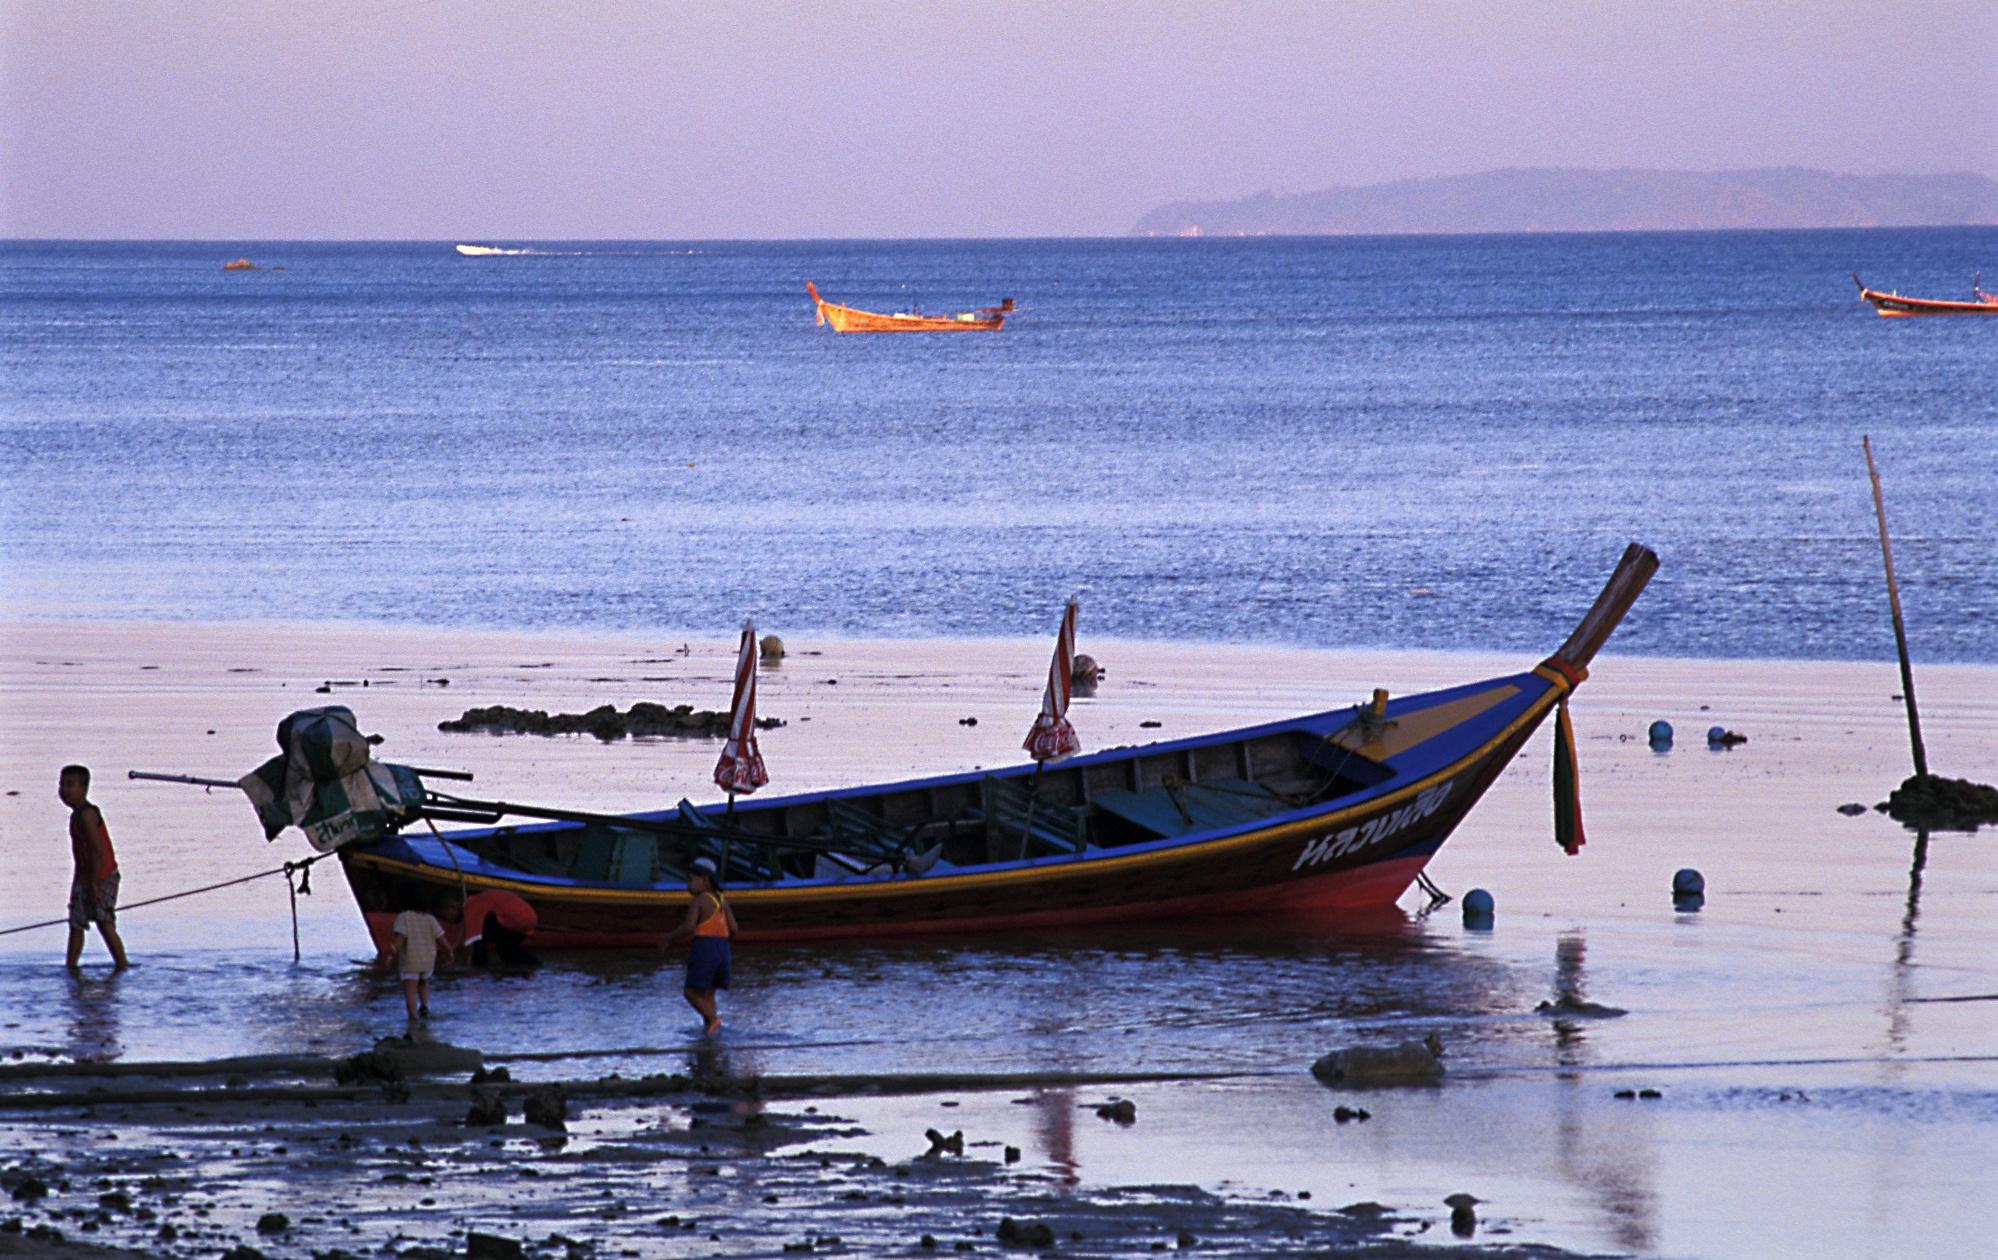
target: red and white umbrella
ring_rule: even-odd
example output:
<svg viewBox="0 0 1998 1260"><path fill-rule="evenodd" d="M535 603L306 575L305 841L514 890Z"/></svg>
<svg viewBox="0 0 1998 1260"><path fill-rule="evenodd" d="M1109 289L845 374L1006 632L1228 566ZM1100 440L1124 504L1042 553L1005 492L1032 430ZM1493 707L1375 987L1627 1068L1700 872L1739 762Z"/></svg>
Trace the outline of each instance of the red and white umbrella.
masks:
<svg viewBox="0 0 1998 1260"><path fill-rule="evenodd" d="M748 795L770 781L757 745L755 709L756 689L756 637L753 621L745 621L738 656L728 737L714 772L714 782L732 797L738 794Z"/></svg>
<svg viewBox="0 0 1998 1260"><path fill-rule="evenodd" d="M1041 709L1022 746L1037 763L1073 755L1081 750L1081 743L1066 715L1070 703L1078 600L1072 596L1066 604L1057 638Z"/></svg>

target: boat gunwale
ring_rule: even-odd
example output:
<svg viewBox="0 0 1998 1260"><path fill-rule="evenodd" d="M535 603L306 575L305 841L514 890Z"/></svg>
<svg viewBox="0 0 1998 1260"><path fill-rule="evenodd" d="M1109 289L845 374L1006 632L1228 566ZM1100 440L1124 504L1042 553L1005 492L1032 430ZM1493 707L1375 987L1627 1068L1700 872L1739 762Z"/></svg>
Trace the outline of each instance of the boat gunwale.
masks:
<svg viewBox="0 0 1998 1260"><path fill-rule="evenodd" d="M1146 867L1202 849L1205 856L1219 856L1331 830L1342 818L1390 809L1481 763L1525 726L1537 723L1573 691L1577 682L1546 661L1531 670L1420 695L1441 696L1532 676L1549 684L1522 711L1475 748L1390 790L1393 778L1342 798L1265 818L1101 851L981 864L925 876L734 884L729 894L747 905L822 900L834 889L845 899L874 900L1006 886L1032 880L1055 882ZM684 890L656 884L639 886L547 876L545 884L524 871L502 876L468 872L421 860L413 863L364 850L340 850L343 860L403 873L442 872L463 883L583 902L672 904L689 896ZM977 781L988 772L972 772L771 799L760 808ZM1224 743L1298 728L1298 718L1139 747L1149 753ZM438 833L434 839L461 852L472 852L451 838L494 834L500 828L480 828L469 831ZM1067 761L1064 768L1136 751L1119 748ZM552 822L514 829L513 834L574 826ZM1342 711L1328 710L1302 720L1322 719ZM1446 731L1476 720L1476 714ZM1027 774L1031 767L1008 767Z"/></svg>

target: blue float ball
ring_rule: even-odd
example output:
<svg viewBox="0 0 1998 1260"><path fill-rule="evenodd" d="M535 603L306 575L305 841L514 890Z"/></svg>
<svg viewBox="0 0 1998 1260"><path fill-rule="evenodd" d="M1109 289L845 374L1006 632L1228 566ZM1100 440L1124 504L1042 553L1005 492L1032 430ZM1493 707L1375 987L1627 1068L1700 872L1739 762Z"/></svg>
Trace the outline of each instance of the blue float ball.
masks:
<svg viewBox="0 0 1998 1260"><path fill-rule="evenodd" d="M1721 726L1712 726L1707 733L1707 738L1710 743L1720 743L1725 740L1727 733L1726 728Z"/></svg>
<svg viewBox="0 0 1998 1260"><path fill-rule="evenodd" d="M1682 868L1675 873L1672 883L1672 891L1675 897L1683 897L1704 894L1704 878L1698 870L1691 868Z"/></svg>
<svg viewBox="0 0 1998 1260"><path fill-rule="evenodd" d="M1475 920L1489 920L1494 913L1495 902L1491 893L1481 888L1474 888L1465 893L1461 903L1464 916L1467 922Z"/></svg>
<svg viewBox="0 0 1998 1260"><path fill-rule="evenodd" d="M1669 722L1662 720L1656 720L1648 728L1649 739L1652 744L1669 746L1673 741L1674 734L1673 729Z"/></svg>

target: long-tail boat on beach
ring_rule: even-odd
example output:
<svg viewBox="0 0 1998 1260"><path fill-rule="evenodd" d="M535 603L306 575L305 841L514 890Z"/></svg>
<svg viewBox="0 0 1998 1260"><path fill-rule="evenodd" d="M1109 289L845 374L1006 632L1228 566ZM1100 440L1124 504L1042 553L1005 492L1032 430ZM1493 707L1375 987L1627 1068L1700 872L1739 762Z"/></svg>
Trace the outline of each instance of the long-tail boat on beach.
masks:
<svg viewBox="0 0 1998 1260"><path fill-rule="evenodd" d="M1658 567L1656 555L1633 543L1597 600L1562 647L1527 671L1393 700L1377 691L1370 703L1186 738L1019 766L755 800L618 815L469 799L422 781L435 773L374 762L346 713L347 752L300 734L327 726L324 710L293 716L279 735L293 750L274 760L244 780L272 835L311 814L308 837L336 855L377 945L385 944L396 912L428 897L503 889L528 901L539 917L530 948L645 946L659 942L685 913L687 869L703 855L720 866L745 942L1042 929L1201 915L1368 911L1397 901L1530 736L1588 676L1588 666ZM1572 785L1572 737L1563 719L1556 738L1557 793L1565 755ZM436 822L483 825L442 833Z"/></svg>
<svg viewBox="0 0 1998 1260"><path fill-rule="evenodd" d="M1927 315L1998 314L1998 295L1981 290L1981 272L1974 276L1971 301L1913 298L1870 289L1856 274L1852 276L1864 300L1873 306L1879 315L1887 317L1902 317Z"/></svg>
<svg viewBox="0 0 1998 1260"><path fill-rule="evenodd" d="M1015 310L1015 300L1007 297L997 306L968 311L939 314L924 314L918 310L886 314L866 311L826 301L819 294L813 282L808 281L806 287L816 306L818 325L828 325L836 332L998 331L1002 328L1007 315Z"/></svg>

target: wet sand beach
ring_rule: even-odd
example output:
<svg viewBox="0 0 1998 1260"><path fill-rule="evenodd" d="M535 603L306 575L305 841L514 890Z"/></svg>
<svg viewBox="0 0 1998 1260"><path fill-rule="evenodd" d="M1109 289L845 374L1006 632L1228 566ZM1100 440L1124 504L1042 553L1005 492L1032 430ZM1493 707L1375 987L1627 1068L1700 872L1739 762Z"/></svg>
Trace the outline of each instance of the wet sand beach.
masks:
<svg viewBox="0 0 1998 1260"><path fill-rule="evenodd" d="M866 1254L911 1253L924 1235L993 1252L1001 1217L1049 1222L1061 1254L1135 1254L1189 1235L1223 1254L1300 1254L1352 1243L1385 1255L1450 1237L1448 1194L1478 1196L1479 1240L1604 1253L1728 1255L1978 1255L1977 1205L1998 1147L1998 859L1991 831L1916 838L1875 812L1842 817L1835 806L1879 801L1909 770L1894 666L1602 657L1574 703L1589 845L1570 859L1551 843L1547 733L1537 736L1429 867L1445 890L1491 889L1499 910L1488 932L1413 893L1377 923L1172 923L1097 933L742 950L720 1040L702 1044L678 994L678 957L611 953L555 958L536 976L441 975L435 1036L482 1050L521 1082L573 1082L566 1144L514 1115L498 1133L464 1126L465 1076L414 1086L412 1099L227 1101L227 1094L179 1104L95 1104L0 1113L0 1165L69 1187L12 1208L24 1224L161 1254L209 1255L241 1239L270 1255L464 1250L463 1229L537 1242L541 1255L782 1254L785 1245ZM294 834L267 846L239 794L126 781L129 767L234 777L270 755L275 722L295 707L348 703L391 760L475 770L480 794L609 810L708 800L717 742L448 734L437 723L484 704L578 712L605 703L726 704L732 642L681 636L587 638L365 627L13 621L0 628L0 876L11 924L60 915L69 870L55 767L91 763L131 901L271 867L306 850ZM137 968L112 979L94 939L81 984L61 974L60 928L0 938L9 1060L192 1060L244 1054L346 1056L402 1030L399 994L358 966L367 944L339 874L327 864L300 905L301 964L294 965L284 883L269 879L123 918ZM1045 640L801 640L760 682L774 792L1012 763L1039 699ZM1087 750L1354 703L1378 685L1402 694L1526 668L1531 657L1096 641L1080 642L1110 673L1071 713ZM1998 668L1947 665L1917 671L1932 766L1945 774L1998 780ZM1443 1088L1335 1093L1305 1070L1328 1049L1432 1033L1448 1048ZM873 1084L832 1098L719 1097L688 1082L836 1076ZM686 1078L639 1098L582 1091L611 1074ZM1705 872L1706 905L1676 912L1669 880L1682 865ZM965 1155L926 1155L930 1128L966 1133ZM965 1087L904 1093L894 1083L944 1072ZM1670 753L1647 747L1644 728L1661 717L1678 728ZM1113 1095L1137 1105L1128 1127L1094 1114ZM1710 752L1709 725L1743 732L1746 745ZM292 1223L260 1237L256 1218L275 1209ZM1040 1072L1072 1081L1002 1087Z"/></svg>

